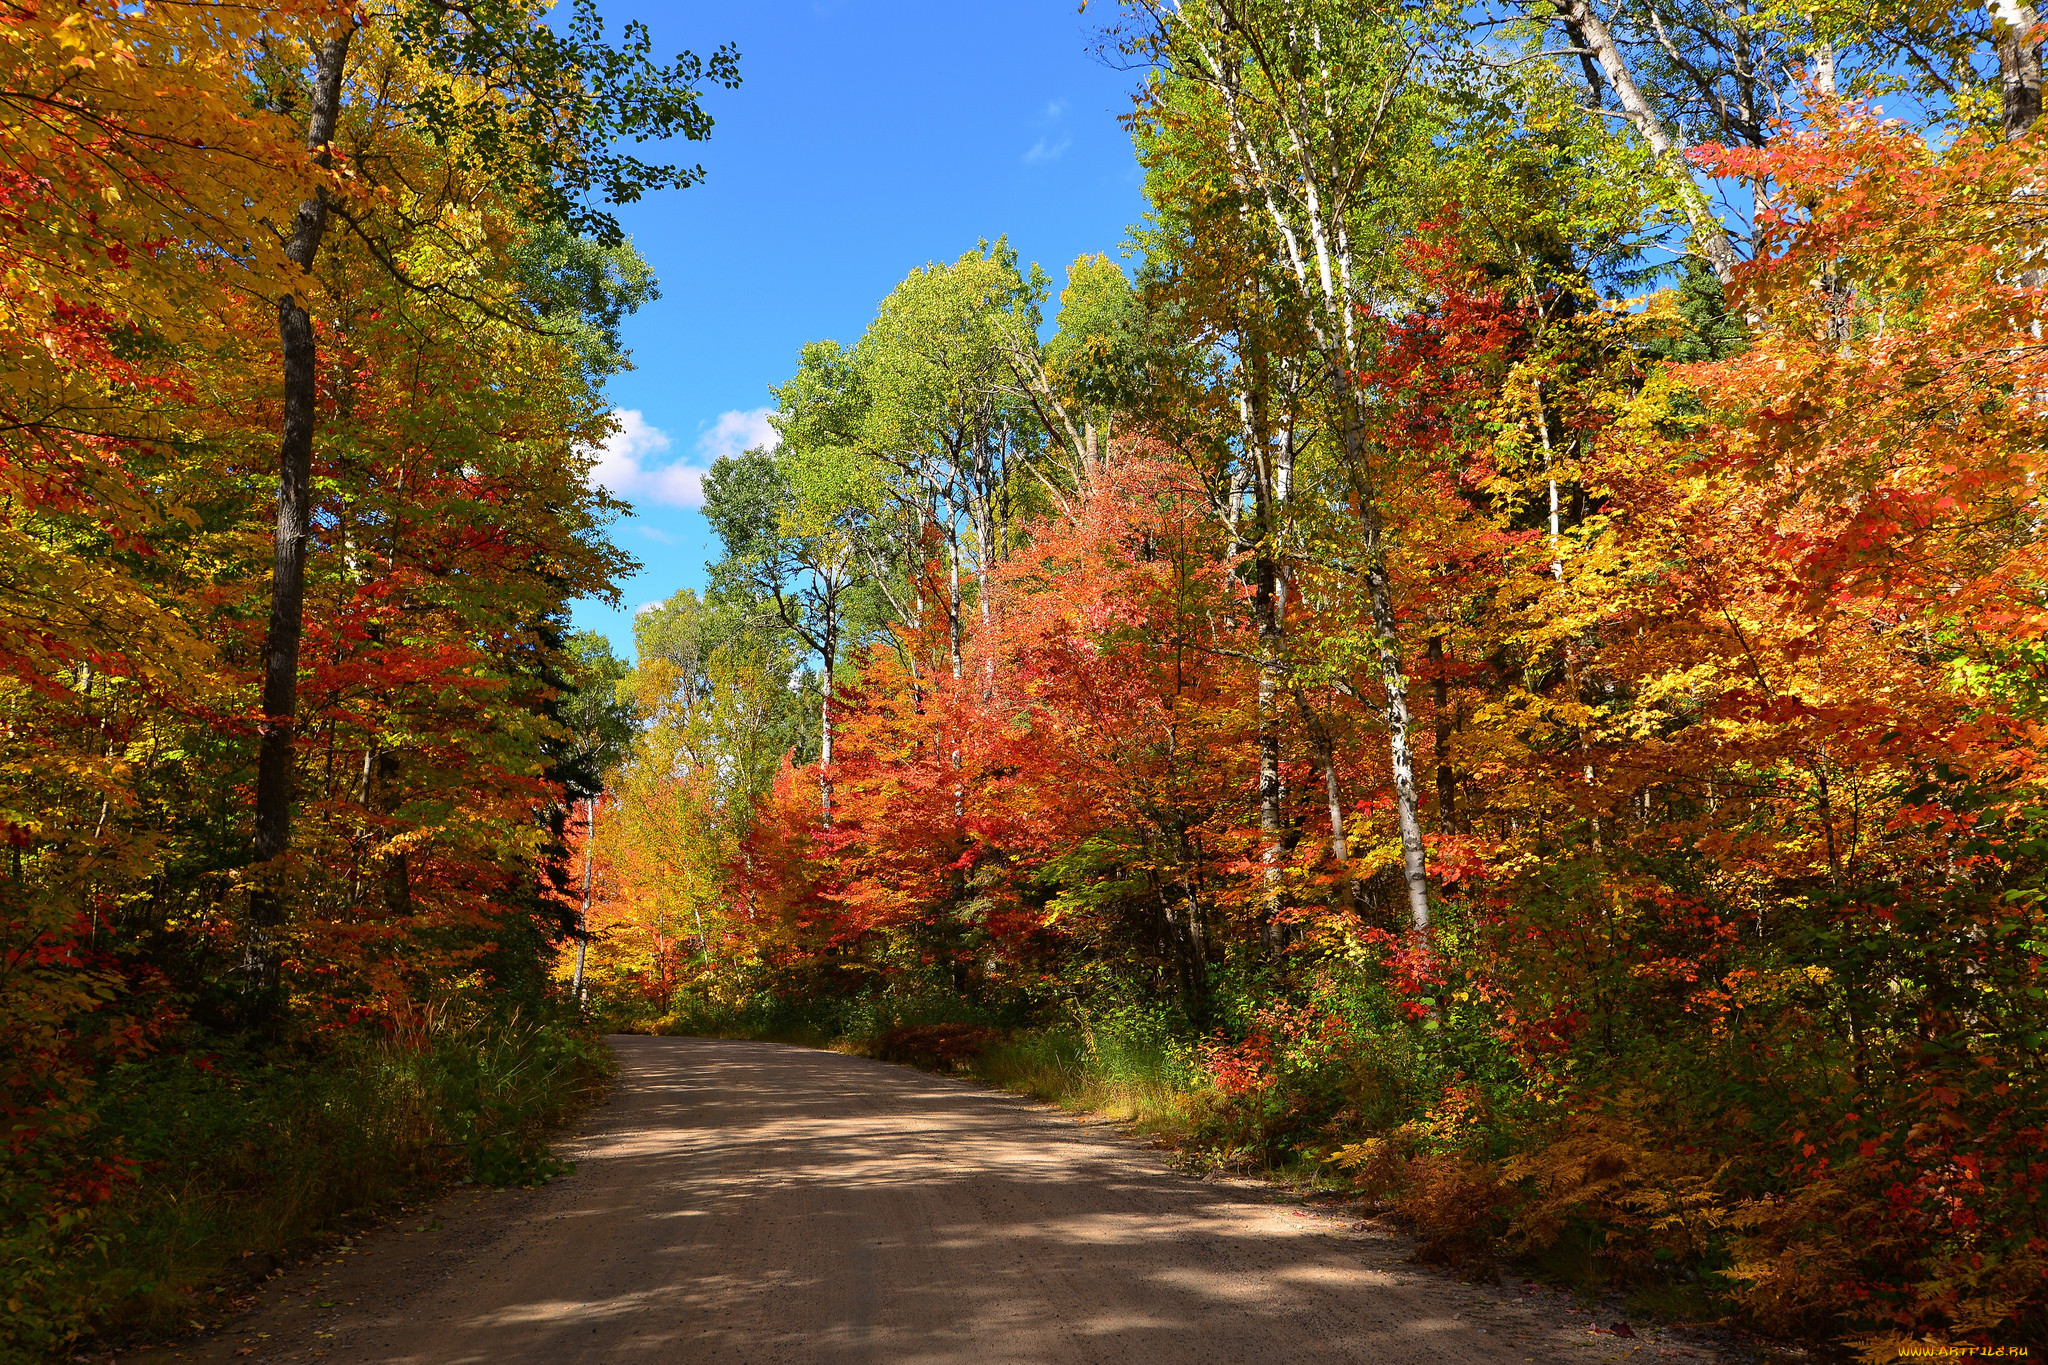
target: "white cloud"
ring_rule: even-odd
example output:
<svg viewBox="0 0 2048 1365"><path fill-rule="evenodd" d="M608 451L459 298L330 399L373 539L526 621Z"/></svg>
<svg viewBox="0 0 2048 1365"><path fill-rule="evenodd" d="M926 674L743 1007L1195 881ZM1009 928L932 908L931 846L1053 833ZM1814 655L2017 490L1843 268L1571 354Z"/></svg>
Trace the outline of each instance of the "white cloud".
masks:
<svg viewBox="0 0 2048 1365"><path fill-rule="evenodd" d="M729 411L720 415L697 439L695 458L680 460L663 459L673 444L670 434L648 422L640 410L615 409L616 429L600 448L598 461L590 476L593 485L602 486L615 496L637 503L696 509L703 507L703 479L717 458L758 446L775 447L777 435L767 421L768 407L745 411Z"/></svg>
<svg viewBox="0 0 2048 1365"><path fill-rule="evenodd" d="M600 448L599 458L590 478L593 485L601 486L615 496L637 502L693 507L702 506L701 471L684 464L660 462L659 457L671 447L670 435L648 422L639 410L614 410L616 428Z"/></svg>
<svg viewBox="0 0 2048 1365"><path fill-rule="evenodd" d="M644 602L634 609L633 615L637 617L659 609L664 605L660 600Z"/></svg>
<svg viewBox="0 0 2048 1365"><path fill-rule="evenodd" d="M1056 129L1068 109L1068 102L1061 98L1049 101L1038 118L1031 121L1033 126L1046 130L1023 155L1022 159L1026 164L1037 165L1058 160L1072 144L1072 136L1064 136Z"/></svg>
<svg viewBox="0 0 2048 1365"><path fill-rule="evenodd" d="M749 449L761 448L773 451L779 444L779 435L769 421L769 415L775 410L766 406L748 410L730 410L723 413L697 439L697 450L707 466L718 458L738 455Z"/></svg>
<svg viewBox="0 0 2048 1365"><path fill-rule="evenodd" d="M1048 136L1039 138L1029 150L1024 153L1023 160L1028 164L1042 164L1056 160L1072 145L1072 138L1061 138L1055 141Z"/></svg>

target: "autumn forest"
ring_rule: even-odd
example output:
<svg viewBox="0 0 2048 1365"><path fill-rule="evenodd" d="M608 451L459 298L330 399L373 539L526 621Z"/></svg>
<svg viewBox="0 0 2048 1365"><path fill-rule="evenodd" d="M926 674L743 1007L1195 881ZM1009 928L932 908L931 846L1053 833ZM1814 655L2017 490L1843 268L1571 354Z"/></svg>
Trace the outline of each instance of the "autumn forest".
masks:
<svg viewBox="0 0 2048 1365"><path fill-rule="evenodd" d="M517 0L249 5L0 1L0 706L0 827L1 1360L225 1313L224 1267L454 1180L529 1185L562 1170L547 1138L606 1084L606 1031L779 1039L915 1063L1127 1118L1188 1161L1341 1191L1456 1268L1510 1261L1680 1316L1883 1360L1909 1342L2048 1345L2048 544L2039 503L2048 298L2037 16L2024 5L1537 0L1446 6L1259 0L1087 7L1098 57L1126 71L1145 216L1051 275L997 236L905 273L858 336L809 343L772 382L774 439L710 469L702 510L720 548L704 582L636 615L630 643L570 628L572 602L619 600L618 500L591 481L626 318L660 293L612 212L658 192L685 214L698 169L633 154L713 136L707 107L743 70L731 48L657 61L642 30Z"/></svg>

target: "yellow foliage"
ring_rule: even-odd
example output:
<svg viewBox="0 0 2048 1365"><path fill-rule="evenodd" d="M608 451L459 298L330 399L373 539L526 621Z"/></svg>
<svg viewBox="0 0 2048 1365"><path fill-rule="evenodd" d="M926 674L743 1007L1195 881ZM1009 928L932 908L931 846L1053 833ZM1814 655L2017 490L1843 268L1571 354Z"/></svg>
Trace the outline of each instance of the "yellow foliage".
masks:
<svg viewBox="0 0 2048 1365"><path fill-rule="evenodd" d="M1574 1219L1601 1225L1608 1253L1632 1261L1667 1258L1688 1261L1702 1254L1715 1232L1727 1224L1729 1212L1719 1184L1728 1163L1713 1164L1702 1151L1653 1126L1639 1111L1625 1103L1614 1108L1573 1116L1549 1141L1504 1163L1501 1176L1524 1191L1508 1236L1519 1251L1552 1246Z"/></svg>

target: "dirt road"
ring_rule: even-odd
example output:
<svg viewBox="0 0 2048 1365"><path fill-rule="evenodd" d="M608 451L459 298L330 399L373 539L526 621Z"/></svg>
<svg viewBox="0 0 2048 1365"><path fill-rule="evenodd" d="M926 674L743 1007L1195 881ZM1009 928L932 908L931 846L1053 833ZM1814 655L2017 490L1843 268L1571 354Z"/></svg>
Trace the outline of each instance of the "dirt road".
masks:
<svg viewBox="0 0 2048 1365"><path fill-rule="evenodd" d="M1184 1177L1132 1139L1016 1097L878 1062L769 1044L673 1038L613 1038L624 1071L613 1097L564 1150L579 1170L539 1191L466 1192L276 1282L262 1306L224 1335L150 1360L517 1365L873 1362L877 1365L1259 1362L1574 1362L1707 1358L1674 1342L1613 1336L1551 1292L1471 1287L1407 1264L1402 1244L1341 1217L1279 1202L1261 1185Z"/></svg>

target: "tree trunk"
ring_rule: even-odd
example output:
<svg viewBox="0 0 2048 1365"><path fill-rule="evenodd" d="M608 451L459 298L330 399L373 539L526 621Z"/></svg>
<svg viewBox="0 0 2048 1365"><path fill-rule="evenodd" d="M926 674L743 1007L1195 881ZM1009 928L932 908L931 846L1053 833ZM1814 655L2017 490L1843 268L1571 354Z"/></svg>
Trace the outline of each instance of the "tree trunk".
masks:
<svg viewBox="0 0 2048 1365"><path fill-rule="evenodd" d="M2039 47L2031 32L2040 21L2032 6L2012 0L1994 0L1988 8L1993 25L1994 43L2000 66L2004 135L2010 140L2026 133L2040 116L2042 72Z"/></svg>
<svg viewBox="0 0 2048 1365"><path fill-rule="evenodd" d="M1831 42L1825 40L1815 43L1809 53L1812 63L1812 78L1816 92L1828 98L1834 98L1838 96L1835 52Z"/></svg>
<svg viewBox="0 0 2048 1365"><path fill-rule="evenodd" d="M1262 899L1260 913L1261 932L1267 952L1276 954L1283 945L1283 932L1277 918L1283 906L1283 855L1284 821L1281 768L1281 732L1279 698L1284 662L1277 573L1265 546L1271 535L1263 539L1256 558L1257 587L1254 601L1259 641L1257 692Z"/></svg>
<svg viewBox="0 0 2048 1365"><path fill-rule="evenodd" d="M1358 368L1358 311L1362 301L1355 281L1343 191L1326 195L1318 185L1347 182L1353 174L1351 167L1319 167L1312 151L1313 139L1290 134L1280 148L1262 150L1245 119L1240 99L1242 69L1225 51L1208 49L1196 40L1191 66L1205 71L1221 96L1230 127L1229 148L1240 187L1264 205L1281 248L1278 256L1308 306L1307 321L1321 355L1325 389L1340 413L1345 456L1358 486L1358 515L1367 548L1367 584L1382 679L1388 700L1389 742L1411 920L1418 938L1427 939L1429 924L1425 847L1417 814L1405 672L1388 574L1385 529L1369 483L1370 464L1354 375ZM1312 58L1295 46L1304 31L1290 26L1288 70L1314 65L1323 81L1332 77L1319 55ZM1229 24L1243 35L1249 28L1233 15ZM1706 221L1717 235L1720 227L1709 215ZM1587 0L1567 0L1583 11ZM1726 252L1726 235L1717 238Z"/></svg>
<svg viewBox="0 0 2048 1365"><path fill-rule="evenodd" d="M1340 785L1335 766L1334 741L1327 725L1314 715L1305 696L1297 692L1296 699L1315 748L1315 757L1324 774L1327 813L1330 827L1330 848L1333 861L1344 879L1347 905L1355 912L1361 908L1361 892L1359 884L1349 865L1349 852Z"/></svg>
<svg viewBox="0 0 2048 1365"><path fill-rule="evenodd" d="M978 440L977 473L982 486L979 491L980 513L975 519L978 561L974 571L984 643L982 701L987 704L993 697L993 652L989 643L992 639L992 603L989 588L989 576L996 552L996 533L997 498L995 486L995 467L987 439Z"/></svg>
<svg viewBox="0 0 2048 1365"><path fill-rule="evenodd" d="M1406 696L1406 683L1385 568L1377 559L1368 574L1375 628L1382 640L1379 651L1383 687L1387 691L1390 754L1403 856L1403 867L1412 928L1418 935L1427 936L1430 926L1425 847L1418 815L1410 733L1411 719Z"/></svg>
<svg viewBox="0 0 2048 1365"><path fill-rule="evenodd" d="M1427 649L1432 672L1433 737L1438 799L1438 823L1441 832L1450 833L1456 830L1455 775L1448 758L1451 730L1443 634L1431 636Z"/></svg>
<svg viewBox="0 0 2048 1365"><path fill-rule="evenodd" d="M1358 511L1367 544L1367 585L1383 688L1386 693L1389 749L1411 926L1418 937L1426 939L1430 928L1425 846L1418 814L1406 677L1388 571L1385 532L1376 505L1362 497ZM1363 460L1363 434L1354 415L1346 424L1345 440L1353 461Z"/></svg>
<svg viewBox="0 0 2048 1365"><path fill-rule="evenodd" d="M1339 784L1334 764L1334 747L1326 737L1321 746L1320 760L1325 774L1326 800L1331 832L1331 852L1337 866L1348 874L1348 845Z"/></svg>
<svg viewBox="0 0 2048 1365"><path fill-rule="evenodd" d="M580 1005L584 998L584 982L587 944L589 940L589 915L592 896L593 874L598 807L597 797L586 798L585 861L580 909L578 918L576 958L572 988L572 998Z"/></svg>
<svg viewBox="0 0 2048 1365"><path fill-rule="evenodd" d="M952 676L957 683L962 678L963 629L963 607L959 566L959 542L957 522L949 528L949 645Z"/></svg>
<svg viewBox="0 0 2048 1365"><path fill-rule="evenodd" d="M1619 48L1591 0L1560 0L1558 10L1577 45L1591 52L1625 116L1650 147L1659 166L1672 179L1703 254L1724 286L1732 280L1739 260L1725 232L1692 177L1666 127L1634 81Z"/></svg>
<svg viewBox="0 0 2048 1365"><path fill-rule="evenodd" d="M837 638L836 621L828 619L824 635L823 670L821 677L821 726L820 781L822 822L824 828L831 829L833 822L833 784L830 774L834 756L834 740L832 700Z"/></svg>
<svg viewBox="0 0 2048 1365"><path fill-rule="evenodd" d="M964 787L956 777L964 765L957 724L959 683L962 677L963 627L963 609L959 565L960 551L956 516L949 528L949 559L950 659L952 676L956 685L953 736L949 749L950 766L956 775L954 793L954 817L956 822L964 819Z"/></svg>
<svg viewBox="0 0 2048 1365"><path fill-rule="evenodd" d="M311 318L289 292L278 300L284 404L271 605L264 647L263 719L259 727L254 853L263 870L251 893L245 966L255 990L268 994L277 990L280 969L272 938L286 911L281 868L276 865L290 847L295 757L296 686L304 607L304 574L311 505L311 468L315 422L317 356ZM338 118L343 70L354 29L352 22L322 46L316 68L307 143L316 165L324 169L332 163L329 147ZM309 275L329 216L324 188L298 206L286 255Z"/></svg>
<svg viewBox="0 0 2048 1365"><path fill-rule="evenodd" d="M383 880L384 901L387 912L395 917L409 917L413 912L408 855L403 851L388 851L393 840L387 842ZM377 756L377 781L380 813L388 815L394 812L400 802L392 794L399 771L399 754L386 750Z"/></svg>

